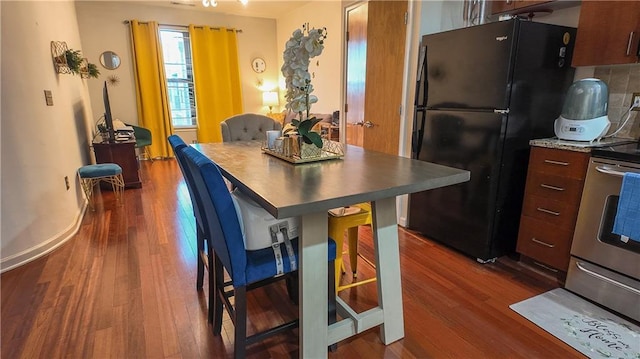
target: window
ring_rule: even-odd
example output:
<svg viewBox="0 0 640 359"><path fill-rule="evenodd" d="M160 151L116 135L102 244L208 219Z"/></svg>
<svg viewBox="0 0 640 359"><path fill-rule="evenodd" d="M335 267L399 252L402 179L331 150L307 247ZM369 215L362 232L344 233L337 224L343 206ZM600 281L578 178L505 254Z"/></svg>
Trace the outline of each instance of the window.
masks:
<svg viewBox="0 0 640 359"><path fill-rule="evenodd" d="M165 72L167 79L168 96L173 126L176 128L195 127L197 123L195 101L195 96L193 79L191 47L188 29L160 28L160 38L162 45Z"/></svg>

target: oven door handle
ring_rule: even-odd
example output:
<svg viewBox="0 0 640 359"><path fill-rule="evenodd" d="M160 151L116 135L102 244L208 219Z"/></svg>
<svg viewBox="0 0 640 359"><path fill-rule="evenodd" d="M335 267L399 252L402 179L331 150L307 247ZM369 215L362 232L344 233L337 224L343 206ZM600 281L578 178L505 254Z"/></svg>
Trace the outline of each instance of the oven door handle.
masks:
<svg viewBox="0 0 640 359"><path fill-rule="evenodd" d="M611 169L604 166L596 166L595 168L598 172L602 173L619 177L623 177L625 173L625 172L616 171Z"/></svg>
<svg viewBox="0 0 640 359"><path fill-rule="evenodd" d="M640 295L640 290L619 282L600 274L590 270L583 266L582 266L580 262L576 262L576 265L578 269L592 276L616 286L620 287L636 294L636 295Z"/></svg>

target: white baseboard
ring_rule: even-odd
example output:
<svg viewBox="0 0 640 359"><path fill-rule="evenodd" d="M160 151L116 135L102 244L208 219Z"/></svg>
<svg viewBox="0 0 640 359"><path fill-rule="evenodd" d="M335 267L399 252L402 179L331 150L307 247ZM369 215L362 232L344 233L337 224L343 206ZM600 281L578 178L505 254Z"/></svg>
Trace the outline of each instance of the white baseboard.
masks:
<svg viewBox="0 0 640 359"><path fill-rule="evenodd" d="M83 206L79 212L71 225L61 232L55 235L51 238L33 247L8 257L0 259L0 273L2 273L28 263L49 253L68 241L70 239L77 233L81 225L85 213L89 203L85 201Z"/></svg>

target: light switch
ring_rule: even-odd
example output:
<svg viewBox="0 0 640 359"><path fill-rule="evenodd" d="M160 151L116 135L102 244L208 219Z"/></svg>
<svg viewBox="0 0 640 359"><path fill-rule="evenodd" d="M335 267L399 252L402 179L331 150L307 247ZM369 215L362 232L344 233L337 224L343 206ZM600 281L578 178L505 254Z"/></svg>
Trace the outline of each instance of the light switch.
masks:
<svg viewBox="0 0 640 359"><path fill-rule="evenodd" d="M52 91L50 90L44 90L45 98L47 107L48 106L53 106L53 102Z"/></svg>

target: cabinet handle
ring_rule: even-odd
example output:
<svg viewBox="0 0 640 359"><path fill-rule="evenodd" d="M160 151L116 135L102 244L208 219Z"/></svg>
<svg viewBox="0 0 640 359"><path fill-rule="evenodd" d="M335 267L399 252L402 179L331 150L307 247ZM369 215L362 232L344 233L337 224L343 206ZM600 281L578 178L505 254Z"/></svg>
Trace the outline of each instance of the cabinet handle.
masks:
<svg viewBox="0 0 640 359"><path fill-rule="evenodd" d="M629 56L630 54L632 42L633 42L634 32L630 32L628 42L626 53L626 56Z"/></svg>
<svg viewBox="0 0 640 359"><path fill-rule="evenodd" d="M564 191L565 189L561 187L558 187L550 185L544 184L540 184L540 186L544 188L553 190L558 191Z"/></svg>
<svg viewBox="0 0 640 359"><path fill-rule="evenodd" d="M564 162L551 160L544 160L545 163L556 165L567 166L570 164L568 162Z"/></svg>
<svg viewBox="0 0 640 359"><path fill-rule="evenodd" d="M556 246L552 244L551 244L538 240L534 237L533 237L530 239L534 242L547 247L549 248L553 248Z"/></svg>
<svg viewBox="0 0 640 359"><path fill-rule="evenodd" d="M552 268L548 266L535 261L533 261L533 263L548 270L553 272L556 273L558 272L558 270L554 268Z"/></svg>
<svg viewBox="0 0 640 359"><path fill-rule="evenodd" d="M560 214L560 212L557 212L553 211L543 208L538 207L537 210L544 213L550 214L555 216L559 216Z"/></svg>

